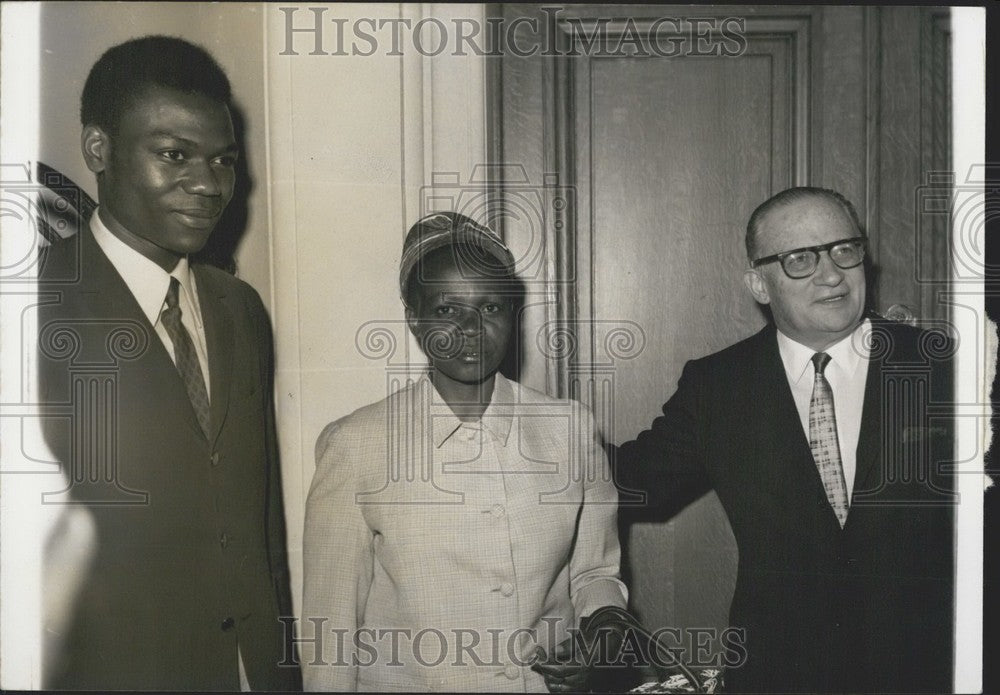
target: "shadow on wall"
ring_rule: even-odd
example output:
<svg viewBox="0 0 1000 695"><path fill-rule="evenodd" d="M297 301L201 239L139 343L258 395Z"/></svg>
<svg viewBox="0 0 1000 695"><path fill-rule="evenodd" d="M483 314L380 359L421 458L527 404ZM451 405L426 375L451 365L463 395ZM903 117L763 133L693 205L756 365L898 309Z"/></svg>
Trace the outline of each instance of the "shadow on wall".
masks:
<svg viewBox="0 0 1000 695"><path fill-rule="evenodd" d="M212 265L235 275L237 271L235 253L246 231L249 214L249 200L254 186L254 182L246 154L245 131L245 120L242 109L232 102L229 106L232 118L235 137L239 153L235 168L236 178L233 196L223 215L204 248L194 256L194 260Z"/></svg>
<svg viewBox="0 0 1000 695"><path fill-rule="evenodd" d="M511 338L506 355L500 366L499 370L506 378L520 382L523 362L525 357L525 337L524 333L525 309L524 302L525 296L525 289L519 277L515 292L519 293L518 301L520 306L516 314L514 325L511 332Z"/></svg>

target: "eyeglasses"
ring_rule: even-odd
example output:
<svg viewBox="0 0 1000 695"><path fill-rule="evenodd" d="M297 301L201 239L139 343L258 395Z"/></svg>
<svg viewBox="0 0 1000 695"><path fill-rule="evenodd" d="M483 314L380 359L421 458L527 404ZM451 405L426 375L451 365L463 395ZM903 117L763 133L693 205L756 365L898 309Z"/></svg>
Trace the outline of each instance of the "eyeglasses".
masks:
<svg viewBox="0 0 1000 695"><path fill-rule="evenodd" d="M841 269L849 269L857 266L863 262L866 249L866 240L863 236L835 241L827 244L800 248L758 259L751 263L751 268L757 268L762 265L778 261L786 275L793 279L801 279L811 276L817 269L821 252L827 251L833 263Z"/></svg>

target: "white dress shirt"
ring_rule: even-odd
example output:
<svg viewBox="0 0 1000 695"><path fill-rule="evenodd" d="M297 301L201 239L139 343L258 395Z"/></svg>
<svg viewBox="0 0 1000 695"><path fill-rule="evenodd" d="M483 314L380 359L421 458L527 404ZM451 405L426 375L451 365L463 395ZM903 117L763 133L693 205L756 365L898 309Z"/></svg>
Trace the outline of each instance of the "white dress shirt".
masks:
<svg viewBox="0 0 1000 695"><path fill-rule="evenodd" d="M180 283L179 302L182 324L192 339L205 382L207 396L211 397L207 346L194 273L190 271L187 257L182 257L175 268L169 273L118 238L106 227L100 217L98 208L91 216L90 227L97 243L124 281L175 363L176 359L173 344L161 319L162 312L166 307L165 301L171 277L176 277Z"/></svg>
<svg viewBox="0 0 1000 695"><path fill-rule="evenodd" d="M831 358L824 371L833 393L838 438L844 477L847 489L848 502L851 501L856 471L857 451L861 422L870 351L869 341L864 338L871 330L870 320L865 319L853 333L823 351ZM809 408L813 390L815 371L812 358L816 351L789 338L779 330L777 336L779 351L805 435L809 437Z"/></svg>

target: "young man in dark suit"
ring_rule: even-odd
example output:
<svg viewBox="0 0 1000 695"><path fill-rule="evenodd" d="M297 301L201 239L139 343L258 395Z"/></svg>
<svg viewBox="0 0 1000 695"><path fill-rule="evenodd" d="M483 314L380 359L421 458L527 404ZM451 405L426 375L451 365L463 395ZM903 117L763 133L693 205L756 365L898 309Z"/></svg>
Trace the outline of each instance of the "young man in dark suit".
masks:
<svg viewBox="0 0 1000 695"><path fill-rule="evenodd" d="M940 335L887 321L866 311L865 237L851 203L832 190L810 188L784 190L758 207L748 223L745 283L756 300L769 308L774 322L753 337L686 365L675 393L651 427L616 451L620 486L647 492L652 515L667 517L712 488L724 506L738 544L739 572L730 615L732 626L745 630L746 663L726 672L727 690L734 692L887 692L946 691L951 689L953 598L953 500L947 466L952 457L948 407L951 397L950 341Z"/></svg>
<svg viewBox="0 0 1000 695"><path fill-rule="evenodd" d="M46 501L86 505L96 528L96 549L55 651L47 654L47 687L77 689L287 690L301 687L280 617L291 615L283 510L272 401L272 346L268 318L255 290L223 271L188 261L204 246L233 194L238 150L229 109L230 85L223 71L206 51L179 39L159 36L136 39L109 49L91 69L82 94L82 155L97 178L99 207L79 233L44 250L39 283L39 371L42 402L60 416L47 418L46 436L71 484Z"/></svg>

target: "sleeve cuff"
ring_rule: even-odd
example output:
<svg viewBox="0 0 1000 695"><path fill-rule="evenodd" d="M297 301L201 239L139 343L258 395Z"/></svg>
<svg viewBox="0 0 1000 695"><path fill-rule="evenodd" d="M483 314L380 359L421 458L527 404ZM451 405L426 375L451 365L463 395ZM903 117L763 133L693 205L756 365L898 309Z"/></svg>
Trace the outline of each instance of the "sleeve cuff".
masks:
<svg viewBox="0 0 1000 695"><path fill-rule="evenodd" d="M621 581L615 578L606 578L593 581L577 591L574 597L574 602L577 618L581 619L591 614L602 607L611 605L623 608L627 608L628 594L627 588Z"/></svg>

